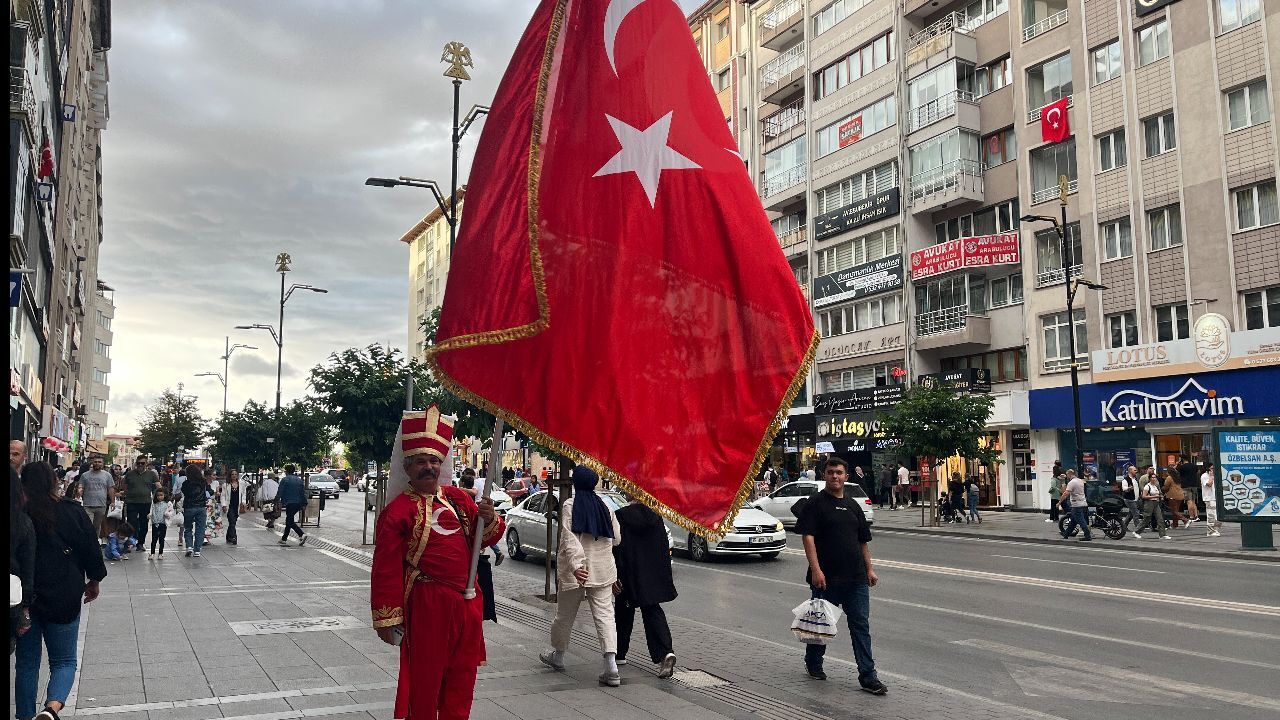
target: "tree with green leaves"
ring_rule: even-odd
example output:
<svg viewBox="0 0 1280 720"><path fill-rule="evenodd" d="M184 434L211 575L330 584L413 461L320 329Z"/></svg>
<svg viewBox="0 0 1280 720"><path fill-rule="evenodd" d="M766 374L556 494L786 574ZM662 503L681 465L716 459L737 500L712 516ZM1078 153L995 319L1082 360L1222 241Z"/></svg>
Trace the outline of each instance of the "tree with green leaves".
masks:
<svg viewBox="0 0 1280 720"><path fill-rule="evenodd" d="M168 458L180 448L192 449L200 445L205 439L205 421L198 413L195 397L181 397L166 388L154 404L145 407L138 435L138 446L141 451L157 459Z"/></svg>
<svg viewBox="0 0 1280 720"><path fill-rule="evenodd" d="M274 410L262 403L250 400L241 411L223 413L210 429L210 450L215 457L231 466L242 466L254 470L290 462L306 467L317 465L327 453L332 436L328 413L310 397L282 406L278 417ZM273 438L273 443L267 443L265 438Z"/></svg>
<svg viewBox="0 0 1280 720"><path fill-rule="evenodd" d="M935 464L943 464L948 457L957 456L986 463L1000 462L1001 453L985 442L987 420L990 415L993 402L991 395L959 393L945 387L918 384L905 392L901 401L893 408L879 414L880 427L891 437L899 438L906 453L912 456L933 458Z"/></svg>
<svg viewBox="0 0 1280 720"><path fill-rule="evenodd" d="M329 413L313 398L297 400L281 408L278 420L273 414L271 427L282 462L293 462L302 467L316 466L328 455L333 436Z"/></svg>

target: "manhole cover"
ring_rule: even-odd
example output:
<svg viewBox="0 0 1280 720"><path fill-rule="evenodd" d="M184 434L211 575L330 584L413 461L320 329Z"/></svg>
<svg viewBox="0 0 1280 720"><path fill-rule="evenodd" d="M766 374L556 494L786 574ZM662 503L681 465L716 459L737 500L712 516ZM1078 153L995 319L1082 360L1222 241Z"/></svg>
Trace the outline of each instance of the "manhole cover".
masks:
<svg viewBox="0 0 1280 720"><path fill-rule="evenodd" d="M731 685L732 682L716 676L701 670L677 670L673 675L673 679L683 684L693 688L706 688L726 686Z"/></svg>
<svg viewBox="0 0 1280 720"><path fill-rule="evenodd" d="M330 617L314 617L260 621L246 621L229 623L236 635L257 635L336 630L367 627L367 623L363 622L352 616L332 616Z"/></svg>

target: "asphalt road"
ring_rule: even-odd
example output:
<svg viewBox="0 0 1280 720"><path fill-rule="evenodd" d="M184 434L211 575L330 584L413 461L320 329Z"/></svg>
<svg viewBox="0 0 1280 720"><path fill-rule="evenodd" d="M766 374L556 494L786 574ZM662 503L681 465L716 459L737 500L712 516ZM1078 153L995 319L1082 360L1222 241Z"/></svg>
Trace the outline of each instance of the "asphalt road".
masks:
<svg viewBox="0 0 1280 720"><path fill-rule="evenodd" d="M981 539L928 537L888 532L877 535L872 547L881 584L873 591L872 632L877 664L887 674L917 678L968 693L1068 718L1273 718L1280 715L1276 678L1280 676L1280 567L1276 563L1167 555L1090 547L1071 540L1058 546ZM679 598L665 607L669 615L794 648L789 629L790 609L807 597L799 538L792 534L789 549L775 561L736 556L698 565L678 555L675 561ZM344 533L359 542L361 495L354 491L328 503L321 522L326 536L336 540ZM494 574L500 595L505 573L541 581L542 565L508 560ZM852 660L845 627L841 639L828 656ZM780 665L761 672L792 672Z"/></svg>

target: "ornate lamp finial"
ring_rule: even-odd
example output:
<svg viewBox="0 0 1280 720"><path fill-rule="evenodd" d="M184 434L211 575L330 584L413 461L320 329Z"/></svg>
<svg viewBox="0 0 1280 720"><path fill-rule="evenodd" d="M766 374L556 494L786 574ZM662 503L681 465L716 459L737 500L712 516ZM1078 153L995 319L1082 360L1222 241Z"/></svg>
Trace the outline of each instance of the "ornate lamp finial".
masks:
<svg viewBox="0 0 1280 720"><path fill-rule="evenodd" d="M289 265L291 262L291 257L289 253L283 252L278 254L276 258L277 268L277 272L285 273L291 271Z"/></svg>
<svg viewBox="0 0 1280 720"><path fill-rule="evenodd" d="M450 67L443 73L444 76L453 78L460 81L472 79L465 69L465 67L474 67L469 49L461 43L456 41L445 44L440 62L449 63Z"/></svg>

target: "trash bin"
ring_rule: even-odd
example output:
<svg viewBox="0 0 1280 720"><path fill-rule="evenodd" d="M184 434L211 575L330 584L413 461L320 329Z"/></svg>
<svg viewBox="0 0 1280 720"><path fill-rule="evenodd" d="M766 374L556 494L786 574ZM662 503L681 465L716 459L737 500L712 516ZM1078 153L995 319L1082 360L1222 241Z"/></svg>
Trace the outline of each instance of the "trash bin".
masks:
<svg viewBox="0 0 1280 720"><path fill-rule="evenodd" d="M299 521L301 526L308 527L318 527L320 519L320 512L322 508L322 498L313 497L308 499L302 513L303 517Z"/></svg>

